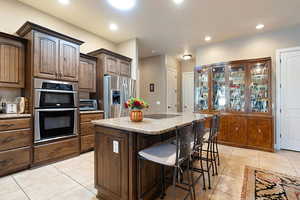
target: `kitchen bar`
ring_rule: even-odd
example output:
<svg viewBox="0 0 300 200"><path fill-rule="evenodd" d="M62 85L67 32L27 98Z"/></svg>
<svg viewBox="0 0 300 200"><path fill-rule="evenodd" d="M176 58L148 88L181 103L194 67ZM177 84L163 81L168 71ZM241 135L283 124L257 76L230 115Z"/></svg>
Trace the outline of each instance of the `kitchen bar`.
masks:
<svg viewBox="0 0 300 200"><path fill-rule="evenodd" d="M188 113L190 114L177 113L175 114L166 114L146 115L143 122L136 123L129 121L131 120L127 117L101 120L93 121L96 130L95 143L95 186L98 191L97 198L105 200L136 200L138 188L137 159L137 153L141 150L165 140L174 135L174 131L177 126L189 125L196 120L210 120L211 115ZM158 165L145 161L141 174L141 186L141 192L150 191L143 199L155 199L159 191L160 169Z"/></svg>

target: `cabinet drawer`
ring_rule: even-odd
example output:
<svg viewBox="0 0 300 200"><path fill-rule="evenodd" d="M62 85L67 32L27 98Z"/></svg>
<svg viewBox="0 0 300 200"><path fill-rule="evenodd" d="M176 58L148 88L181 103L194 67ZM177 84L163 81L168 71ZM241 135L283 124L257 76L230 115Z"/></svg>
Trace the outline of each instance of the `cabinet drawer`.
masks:
<svg viewBox="0 0 300 200"><path fill-rule="evenodd" d="M20 129L26 129L31 127L31 120L30 118L26 118L24 119L12 119L4 120L0 120L0 131L4 131Z"/></svg>
<svg viewBox="0 0 300 200"><path fill-rule="evenodd" d="M22 148L14 150L6 151L0 153L0 176L6 175L17 171L29 167L30 163L31 148L29 147L25 147L27 148Z"/></svg>
<svg viewBox="0 0 300 200"><path fill-rule="evenodd" d="M94 120L98 120L103 119L103 113L98 113L94 114L81 114L80 117L81 123L88 122L90 122Z"/></svg>
<svg viewBox="0 0 300 200"><path fill-rule="evenodd" d="M21 129L23 130L8 131L4 132L0 132L0 151L8 150L21 147L30 146L32 143L32 131L29 129Z"/></svg>
<svg viewBox="0 0 300 200"><path fill-rule="evenodd" d="M37 146L34 147L34 163L39 163L45 161L50 161L58 159L72 155L79 153L79 142L78 138L72 138L74 139L69 139L52 143L43 145Z"/></svg>
<svg viewBox="0 0 300 200"><path fill-rule="evenodd" d="M80 131L81 135L94 135L95 131L95 129L94 124L93 124L90 122L86 123L81 123L80 126Z"/></svg>
<svg viewBox="0 0 300 200"><path fill-rule="evenodd" d="M95 138L95 136L93 135L88 135L86 136L81 136L81 152L85 152L90 150L94 148Z"/></svg>

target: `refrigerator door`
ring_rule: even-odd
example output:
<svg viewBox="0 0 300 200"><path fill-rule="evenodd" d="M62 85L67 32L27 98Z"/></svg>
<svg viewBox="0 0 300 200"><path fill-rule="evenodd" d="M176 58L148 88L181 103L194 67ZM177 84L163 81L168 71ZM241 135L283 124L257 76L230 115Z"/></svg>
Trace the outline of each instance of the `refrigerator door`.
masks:
<svg viewBox="0 0 300 200"><path fill-rule="evenodd" d="M124 108L124 103L131 97L135 97L135 81L131 79L125 77L115 76L105 76L104 79L104 104L105 118L116 118L121 117L128 116L128 110Z"/></svg>

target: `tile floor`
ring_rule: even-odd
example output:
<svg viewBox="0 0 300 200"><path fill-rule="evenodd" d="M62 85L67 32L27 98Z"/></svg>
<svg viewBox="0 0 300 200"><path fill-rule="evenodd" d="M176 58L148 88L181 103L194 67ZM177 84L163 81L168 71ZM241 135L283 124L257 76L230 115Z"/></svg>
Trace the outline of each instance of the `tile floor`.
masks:
<svg viewBox="0 0 300 200"><path fill-rule="evenodd" d="M0 200L96 200L96 191L93 186L94 173L93 172L93 152L89 152L78 157L63 161L54 164L39 168L20 172L6 177L0 178ZM240 195L242 187L243 177L243 173L245 165L249 165L254 167L258 167L300 177L300 153L285 151L281 151L276 153L272 153L236 148L220 145L221 159L221 165L219 169L219 176L213 177L212 181L213 189L203 192L201 185L202 183L198 184L196 188L197 194L197 200L236 200L240 199ZM167 200L172 199L169 194L165 199ZM179 198L181 194L179 190L178 194Z"/></svg>

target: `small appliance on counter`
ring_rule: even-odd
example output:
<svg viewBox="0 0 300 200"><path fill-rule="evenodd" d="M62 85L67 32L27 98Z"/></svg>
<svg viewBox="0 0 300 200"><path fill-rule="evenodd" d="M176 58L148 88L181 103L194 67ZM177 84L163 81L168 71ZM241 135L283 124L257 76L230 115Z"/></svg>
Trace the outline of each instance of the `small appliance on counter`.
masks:
<svg viewBox="0 0 300 200"><path fill-rule="evenodd" d="M80 99L80 106L79 104L80 111L92 111L97 110L97 100L91 99Z"/></svg>
<svg viewBox="0 0 300 200"><path fill-rule="evenodd" d="M16 114L17 112L17 107L18 107L16 103L6 103L5 108L6 109L4 109L6 114Z"/></svg>

